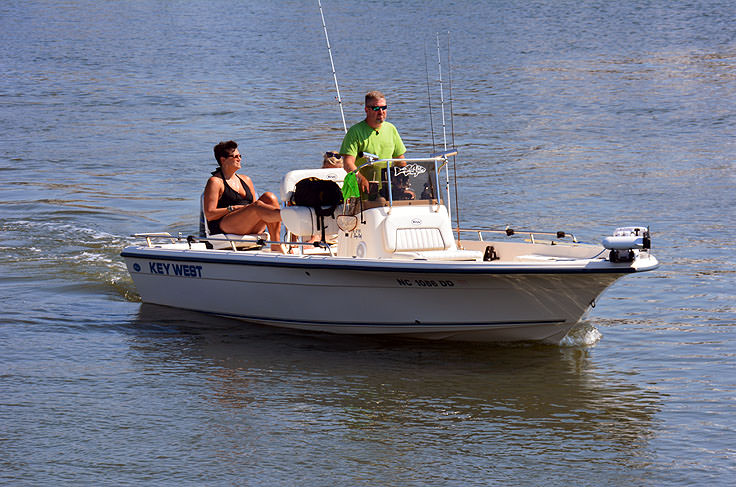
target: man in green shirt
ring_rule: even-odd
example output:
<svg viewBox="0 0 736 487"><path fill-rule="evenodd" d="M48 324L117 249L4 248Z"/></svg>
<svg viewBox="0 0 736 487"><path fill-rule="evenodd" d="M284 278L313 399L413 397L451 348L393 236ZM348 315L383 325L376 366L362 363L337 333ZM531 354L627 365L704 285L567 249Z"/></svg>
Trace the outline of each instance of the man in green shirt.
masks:
<svg viewBox="0 0 736 487"><path fill-rule="evenodd" d="M340 150L343 160L343 167L347 172L351 172L366 162L364 158L358 156L364 152L374 154L381 159L396 158L403 158L406 149L394 125L386 121L387 111L387 104L384 95L378 91L371 91L365 95L365 106L366 118L350 128L345 136ZM365 192L368 188L368 181L358 173L358 184Z"/></svg>

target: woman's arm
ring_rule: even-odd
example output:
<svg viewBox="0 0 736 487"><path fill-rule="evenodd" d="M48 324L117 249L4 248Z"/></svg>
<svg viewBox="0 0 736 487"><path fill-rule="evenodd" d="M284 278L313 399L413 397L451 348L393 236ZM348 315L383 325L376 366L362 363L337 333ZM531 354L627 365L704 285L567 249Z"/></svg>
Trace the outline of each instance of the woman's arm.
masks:
<svg viewBox="0 0 736 487"><path fill-rule="evenodd" d="M206 219L209 221L217 220L229 213L228 208L217 208L218 202L224 190L224 186L220 178L211 177L208 181L204 190L203 207Z"/></svg>

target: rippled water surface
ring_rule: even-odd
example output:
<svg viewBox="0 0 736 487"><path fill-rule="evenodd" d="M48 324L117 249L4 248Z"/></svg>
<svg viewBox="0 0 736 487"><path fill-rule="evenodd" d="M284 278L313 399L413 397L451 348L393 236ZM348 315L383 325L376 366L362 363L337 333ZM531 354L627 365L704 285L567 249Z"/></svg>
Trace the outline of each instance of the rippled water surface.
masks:
<svg viewBox="0 0 736 487"><path fill-rule="evenodd" d="M214 164L211 149L218 140L236 139L247 159L244 169L260 191L275 191L285 171L319 165L322 151L339 148L342 128L317 2L10 2L0 4L0 390L0 483L12 485L733 485L736 481L736 302L736 164L736 6L728 1L680 2L323 2L348 124L361 118L362 94L377 87L388 95L390 120L399 127L411 155L425 155L443 140L437 66L437 34L443 55L446 132L459 148L460 219L463 225L574 231L581 240L595 241L620 224L650 224L661 269L623 279L606 292L585 322L559 345L467 345L295 333L142 304L118 254L135 231L197 232L198 195Z"/></svg>

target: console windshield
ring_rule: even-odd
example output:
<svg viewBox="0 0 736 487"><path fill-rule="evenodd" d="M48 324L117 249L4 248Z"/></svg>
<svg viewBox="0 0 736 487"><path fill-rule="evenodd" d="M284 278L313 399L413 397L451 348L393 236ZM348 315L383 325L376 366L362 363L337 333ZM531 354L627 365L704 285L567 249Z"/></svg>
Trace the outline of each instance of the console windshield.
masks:
<svg viewBox="0 0 736 487"><path fill-rule="evenodd" d="M390 200L395 203L405 201L437 204L441 198L437 186L437 164L433 161L413 161L409 159L407 160L378 161L362 166L359 170L360 174L368 180L369 184L368 190L361 189L361 200L370 202L374 201L381 204L388 204Z"/></svg>

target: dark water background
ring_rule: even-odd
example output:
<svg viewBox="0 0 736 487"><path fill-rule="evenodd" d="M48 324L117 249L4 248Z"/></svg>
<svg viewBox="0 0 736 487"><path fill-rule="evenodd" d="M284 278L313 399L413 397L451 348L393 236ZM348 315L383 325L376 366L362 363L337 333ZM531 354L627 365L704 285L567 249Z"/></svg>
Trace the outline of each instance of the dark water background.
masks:
<svg viewBox="0 0 736 487"><path fill-rule="evenodd" d="M286 170L319 166L322 151L339 148L342 130L317 2L36 1L0 3L0 479L6 485L733 485L736 481L735 256L736 3L725 1L330 2L324 4L348 124L360 119L363 93L377 87L388 95L389 119L399 127L411 155L425 156L441 139L436 37L439 32L444 68L451 65L453 118L449 111L449 72L444 72L447 128L460 150L458 171L462 225L574 231L582 240L596 241L620 224L650 224L660 270L623 279L606 293L585 323L560 345L478 346L300 334L142 305L118 255L131 233L145 231L196 232L197 198L214 163L210 148L219 140L236 139L247 159L244 169L260 191L275 191ZM429 121L427 68L434 122Z"/></svg>

